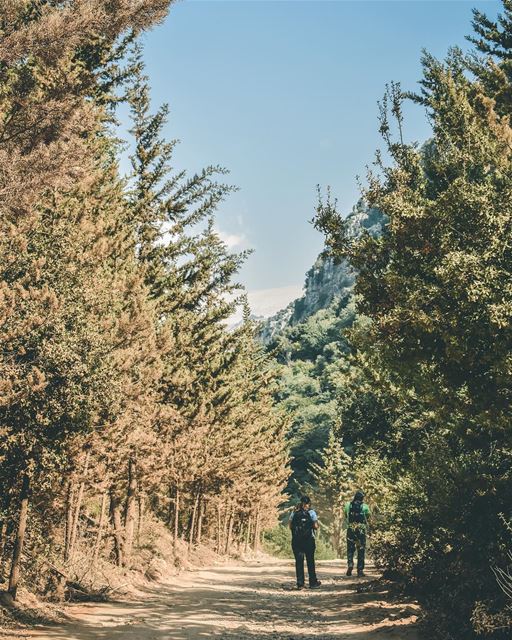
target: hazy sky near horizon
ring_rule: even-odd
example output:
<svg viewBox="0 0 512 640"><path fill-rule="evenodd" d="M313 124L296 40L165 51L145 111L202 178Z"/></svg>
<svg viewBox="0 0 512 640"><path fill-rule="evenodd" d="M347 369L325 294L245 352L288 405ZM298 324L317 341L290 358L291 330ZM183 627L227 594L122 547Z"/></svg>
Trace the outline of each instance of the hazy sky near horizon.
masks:
<svg viewBox="0 0 512 640"><path fill-rule="evenodd" d="M420 55L423 48L442 58L451 45L469 46L464 37L471 32L471 10L473 6L495 17L502 4L494 0L310 1L218 1L185 0L173 6L165 23L144 37L145 57L155 107L166 101L172 111L165 135L182 140L175 154L175 167L195 171L208 164L220 164L231 170L230 181L241 189L220 208L217 225L230 247L255 249L239 277L250 293L255 312L267 314L287 304L300 290L306 274L322 247L322 239L309 222L314 212L317 185L331 185L343 211L348 212L358 198L356 175L363 176L379 144L377 104L388 81L400 81L405 89L414 90L421 75ZM406 135L409 140L423 141L430 134L424 115L419 107L407 108Z"/></svg>

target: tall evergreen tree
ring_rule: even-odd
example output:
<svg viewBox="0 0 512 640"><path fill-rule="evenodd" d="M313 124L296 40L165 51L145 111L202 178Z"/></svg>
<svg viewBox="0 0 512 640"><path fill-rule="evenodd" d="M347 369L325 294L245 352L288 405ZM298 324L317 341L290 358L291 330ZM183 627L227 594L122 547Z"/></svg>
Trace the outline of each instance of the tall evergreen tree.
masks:
<svg viewBox="0 0 512 640"><path fill-rule="evenodd" d="M90 99L98 78L95 68L86 71L81 61L81 48L95 40L99 31L112 46L124 31L148 27L164 15L167 4L148 1L145 7L120 2L114 15L105 2L71 5L63 2L1 3L0 54L1 114L0 153L2 208L0 217L1 239L2 338L5 346L0 364L2 383L2 427L5 437L2 443L3 478L7 487L5 503L11 507L5 530L13 541L9 591L16 596L31 493L36 485L51 481L51 470L62 467L62 458L74 434L88 430L99 407L97 387L105 373L102 357L108 351L96 300L91 300L92 286L87 277L100 275L94 261L101 257L102 236L94 210L78 213L72 199L81 197L89 180L95 182L97 152L94 142L102 115ZM104 279L94 283L100 293ZM69 195L78 182L79 188Z"/></svg>
<svg viewBox="0 0 512 640"><path fill-rule="evenodd" d="M180 536L192 547L202 540L215 541L220 552L228 551L235 544L257 544L262 526L273 516L286 473L282 415L275 410L271 367L255 344L249 325L231 334L225 324L238 303L235 276L246 254L230 254L214 229L215 209L232 188L216 180L226 172L214 166L190 177L171 168L174 143L166 143L161 133L168 112L165 107L152 114L139 50L127 64L135 79L127 94L132 111L135 146L130 177L121 179L118 163L119 147L112 134L112 107L124 92L121 56L140 31L164 16L167 1L117 2L114 12L108 3L47 3L43 0L21 6L0 2L0 111L5 115L0 128L0 297L2 352L0 359L0 480L4 489L0 504L0 572L9 564L11 596L15 597L20 579L30 577L37 590L47 589L49 572L59 595L85 562L93 582L100 562L113 560L121 567L132 567L146 511L151 511L171 525L178 553ZM246 455L251 442L256 451Z"/></svg>

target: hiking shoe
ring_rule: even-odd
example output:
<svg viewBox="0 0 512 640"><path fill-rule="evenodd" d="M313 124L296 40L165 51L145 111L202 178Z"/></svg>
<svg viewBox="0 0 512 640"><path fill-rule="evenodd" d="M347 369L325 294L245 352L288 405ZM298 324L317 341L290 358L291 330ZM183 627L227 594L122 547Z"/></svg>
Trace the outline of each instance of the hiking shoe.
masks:
<svg viewBox="0 0 512 640"><path fill-rule="evenodd" d="M346 572L346 576L351 576L352 574L353 569L352 567L348 567Z"/></svg>
<svg viewBox="0 0 512 640"><path fill-rule="evenodd" d="M310 588L317 588L321 586L321 581L319 581L317 580L316 582L310 585Z"/></svg>
<svg viewBox="0 0 512 640"><path fill-rule="evenodd" d="M365 574L363 570L358 570L357 575L359 577L365 577Z"/></svg>
<svg viewBox="0 0 512 640"><path fill-rule="evenodd" d="M306 587L302 584L301 585L297 585L297 590L302 590Z"/></svg>

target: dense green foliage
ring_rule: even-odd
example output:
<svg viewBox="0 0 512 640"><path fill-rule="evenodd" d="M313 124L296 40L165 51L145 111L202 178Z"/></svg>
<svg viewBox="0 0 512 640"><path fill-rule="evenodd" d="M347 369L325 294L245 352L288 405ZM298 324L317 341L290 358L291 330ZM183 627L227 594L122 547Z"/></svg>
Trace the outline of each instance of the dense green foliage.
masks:
<svg viewBox="0 0 512 640"><path fill-rule="evenodd" d="M296 499L314 481L311 471L311 464L320 462L321 452L327 441L329 433L336 423L337 407L336 399L341 386L343 369L348 368L345 359L348 349L342 332L353 323L355 312L354 305L346 298L334 298L328 308L319 310L301 323L288 327L268 348L274 354L281 366L281 379L277 397L280 403L291 416L293 421L288 435L291 443L292 466L293 474L290 480L289 491Z"/></svg>
<svg viewBox="0 0 512 640"><path fill-rule="evenodd" d="M348 257L359 273L355 288L358 312L367 319L350 334L355 371L339 406L339 421L335 434L343 444L357 442L353 473L373 482L379 508L372 545L374 557L385 567L406 576L426 606L430 627L440 638L509 637L511 618L506 598L496 580L492 567L506 565L511 539L504 521L512 516L511 404L512 290L511 264L512 202L512 131L509 124L512 4L506 0L504 17L496 24L476 12L477 45L490 59L466 58L455 49L444 63L424 54L420 95L405 96L397 83L390 86L381 105L380 127L390 165L379 154L365 194L368 204L385 213L389 221L382 236L351 239L333 201L320 202L315 223L326 233L330 249L338 256ZM433 129L432 139L423 149L405 142L402 103L408 97L424 107Z"/></svg>

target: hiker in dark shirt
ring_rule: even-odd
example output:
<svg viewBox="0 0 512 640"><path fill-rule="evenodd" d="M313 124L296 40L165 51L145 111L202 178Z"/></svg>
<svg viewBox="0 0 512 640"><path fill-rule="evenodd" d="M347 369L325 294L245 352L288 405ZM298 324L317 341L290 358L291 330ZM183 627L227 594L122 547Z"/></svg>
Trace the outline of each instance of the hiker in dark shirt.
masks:
<svg viewBox="0 0 512 640"><path fill-rule="evenodd" d="M364 576L366 541L367 527L371 513L369 507L364 501L364 493L360 490L356 492L352 501L345 504L345 515L347 523L347 560L348 566L346 575L351 577L354 565L354 556L357 550L357 575L360 577Z"/></svg>
<svg viewBox="0 0 512 640"><path fill-rule="evenodd" d="M290 515L289 522L289 526L292 532L292 549L295 557L295 561L297 584L297 589L303 589L305 581L304 566L304 558L306 558L308 570L309 584L310 588L315 588L320 586L321 582L317 579L315 567L315 531L319 529L318 517L316 513L311 507L311 502L308 496L303 496L298 504Z"/></svg>

